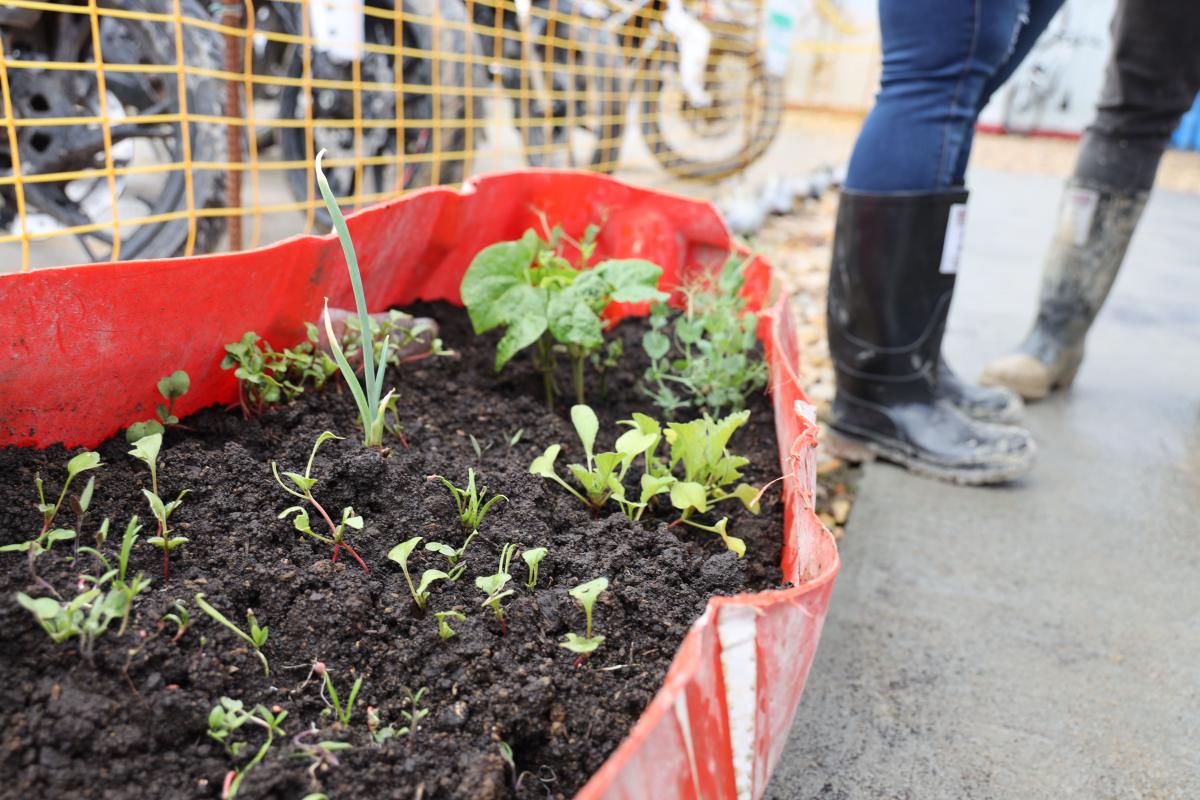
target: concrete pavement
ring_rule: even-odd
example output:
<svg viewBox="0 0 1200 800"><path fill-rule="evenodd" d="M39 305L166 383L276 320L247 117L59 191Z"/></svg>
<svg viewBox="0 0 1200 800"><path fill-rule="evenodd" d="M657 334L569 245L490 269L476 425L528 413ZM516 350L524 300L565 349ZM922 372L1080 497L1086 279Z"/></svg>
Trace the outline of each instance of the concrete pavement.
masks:
<svg viewBox="0 0 1200 800"><path fill-rule="evenodd" d="M1036 472L1020 485L997 489L957 488L920 480L890 466L869 466L842 545L843 564L821 643L787 750L766 795L770 800L895 798L916 799L1111 800L1200 798L1200 429L1200 195L1159 193L1151 200L1121 276L1089 342L1089 356L1072 392L1030 408L1027 418L1042 447ZM1046 176L975 173L964 264L950 322L946 353L962 374L971 375L1018 340L1031 319L1042 257L1053 225L1061 182Z"/></svg>

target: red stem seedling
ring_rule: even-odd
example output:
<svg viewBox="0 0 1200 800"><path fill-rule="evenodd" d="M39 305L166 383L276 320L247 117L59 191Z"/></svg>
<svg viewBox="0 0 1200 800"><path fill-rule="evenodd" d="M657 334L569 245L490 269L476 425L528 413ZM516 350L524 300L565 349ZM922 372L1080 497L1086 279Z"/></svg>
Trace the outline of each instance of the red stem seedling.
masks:
<svg viewBox="0 0 1200 800"><path fill-rule="evenodd" d="M369 573L368 567L356 551L345 539L346 527L361 530L363 526L362 517L356 514L350 505L343 509L341 522L336 524L325 509L314 497L311 490L317 481L311 477L312 464L318 450L325 441L344 438L327 431L319 435L311 452L303 475L293 472L282 473L294 486L289 486L282 478L276 462L271 462L272 471L276 481L286 492L312 505L328 525L330 535L326 536L313 531L307 509L301 506L292 506L279 513L278 518L291 518L295 528L306 535L333 547L331 560L336 563L341 548L345 547L365 573Z"/></svg>

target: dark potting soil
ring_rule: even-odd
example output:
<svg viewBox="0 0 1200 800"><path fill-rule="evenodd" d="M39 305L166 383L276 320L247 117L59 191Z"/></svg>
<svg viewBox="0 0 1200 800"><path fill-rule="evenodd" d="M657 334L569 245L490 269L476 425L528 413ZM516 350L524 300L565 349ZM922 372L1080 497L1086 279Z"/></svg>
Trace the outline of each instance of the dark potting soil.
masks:
<svg viewBox="0 0 1200 800"><path fill-rule="evenodd" d="M709 533L668 524L668 509L631 524L614 506L597 517L561 488L526 471L547 445L561 442L560 474L583 455L570 421L540 404L540 381L522 356L497 376L491 368L494 338L478 345L462 312L442 304L415 310L438 319L445 343L461 355L412 363L390 372L409 445L382 452L361 447L350 393L332 387L248 421L229 411L211 408L184 421L191 430L168 430L158 464L162 496L190 490L172 519L189 541L172 554L169 582L163 582L160 552L146 541L154 527L142 491L149 475L120 435L98 447L105 466L78 479L73 494L94 474L97 488L81 539L88 544L104 516L113 520L106 550L113 560L130 515L149 521L131 555L131 573L142 571L154 582L137 600L125 635L114 625L96 642L92 664L80 655L76 640L55 645L14 598L19 590L37 594L22 554L5 554L0 582L0 775L0 798L217 798L231 762L221 745L206 735L209 710L224 696L288 711L284 735L243 782L238 798L298 798L312 791L338 798L570 798L615 749L659 688L677 647L709 597L778 586L783 506L777 488L767 492L759 517L726 502L730 531L748 544L741 561ZM423 542L461 544L464 538L449 494L433 473L463 485L472 466L481 483L509 498L493 508L468 551L461 581L435 583L426 613L416 610L399 566L385 558L391 546L414 536L425 537L409 562L414 575L447 564ZM347 537L371 569L368 575L345 553L333 564L329 547L299 534L278 512L297 503L274 483L269 464L301 473L315 437L328 429L348 438L323 446L314 463L315 495L333 516L351 504L366 523ZM25 540L41 529L33 480L38 472L56 497L70 452L56 448L0 450L0 545ZM654 408L634 387L646 364L639 343L642 322L618 325L627 355L592 401L603 419L599 445L612 445L616 420ZM548 547L535 592L525 588L526 564L514 558L505 633L487 608L473 578L496 572L500 547ZM751 458L745 479L758 486L777 475L778 458L769 398L755 395L750 423L735 434L730 449ZM607 639L581 666L559 643L568 631L584 632L584 615L566 592L599 575L611 581L595 608L595 630ZM242 627L248 607L268 628L269 679L247 645L197 609L197 591ZM74 596L82 573L99 574L93 557L70 560L71 541L38 558L38 573L66 596ZM343 700L357 677L364 681L349 727L333 722L310 664L324 661ZM377 709L382 726L406 726L407 693L424 687L425 716L415 732L375 745L367 726L367 706ZM324 763L298 752L297 735L314 725L320 730L299 743L333 739L353 746ZM174 643L174 625L159 623L177 599L188 606L193 625ZM248 742L237 762L246 763L265 739L261 728L247 723L235 738ZM439 640L433 611L462 611L451 639ZM501 757L501 741L511 746L518 778ZM66 507L56 524L74 524Z"/></svg>

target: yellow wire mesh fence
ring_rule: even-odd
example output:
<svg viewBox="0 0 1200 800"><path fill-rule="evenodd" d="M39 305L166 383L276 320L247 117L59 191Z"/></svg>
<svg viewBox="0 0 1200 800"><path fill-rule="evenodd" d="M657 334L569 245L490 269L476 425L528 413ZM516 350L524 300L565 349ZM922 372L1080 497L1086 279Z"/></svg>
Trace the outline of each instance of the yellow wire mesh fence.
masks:
<svg viewBox="0 0 1200 800"><path fill-rule="evenodd" d="M642 147L662 169L682 178L715 179L737 172L760 157L777 134L784 110L784 77L800 14L792 0L363 0L79 0L3 0L0 20L0 252L21 259L0 271L75 262L173 256L251 247L295 233L321 231L329 224L311 175L314 155L323 148L330 185L349 211L424 186L459 183L474 172L522 166L588 168L612 173L632 145ZM817 0L808 11L822 16L835 32L844 26L833 0Z"/></svg>

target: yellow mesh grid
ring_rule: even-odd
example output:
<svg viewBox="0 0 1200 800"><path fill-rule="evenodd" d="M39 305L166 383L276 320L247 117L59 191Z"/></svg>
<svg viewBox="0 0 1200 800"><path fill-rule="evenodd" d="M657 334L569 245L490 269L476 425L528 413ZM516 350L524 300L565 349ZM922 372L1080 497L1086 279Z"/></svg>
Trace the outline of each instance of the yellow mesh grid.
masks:
<svg viewBox="0 0 1200 800"><path fill-rule="evenodd" d="M310 172L315 153L325 147L327 175L348 210L426 186L458 183L477 172L526 166L578 167L615 172L636 150L674 176L711 180L737 172L757 159L776 136L784 110L783 78L767 73L762 56L770 12L762 0L629 0L367 0L114 0L4 0L0 17L0 254L20 259L19 268L250 248L297 233L325 230L326 218ZM857 29L830 0L798 0L833 33L853 36ZM874 44L799 37L792 44L796 52L873 51ZM348 43L313 27L324 8L362 36ZM696 36L698 24L711 40L698 60L679 42ZM683 28L672 21L670 8L687 14Z"/></svg>

